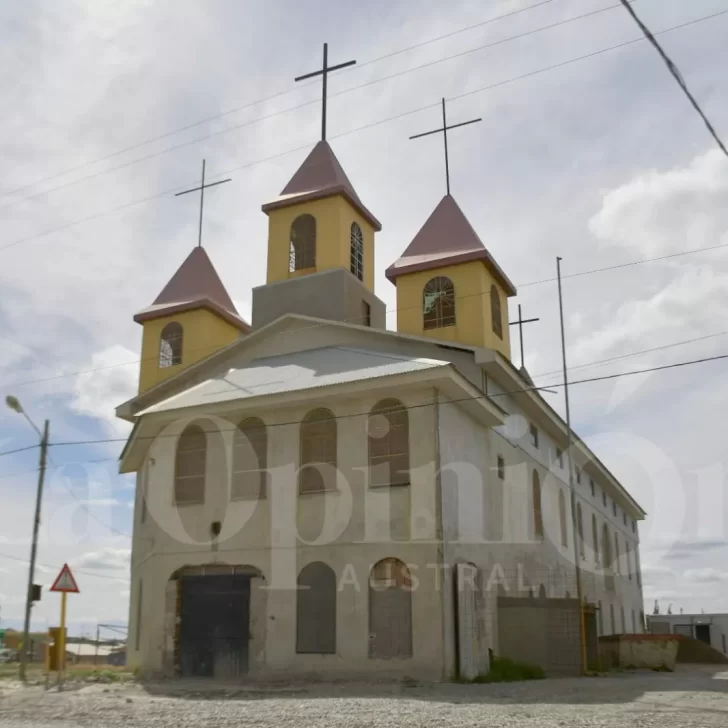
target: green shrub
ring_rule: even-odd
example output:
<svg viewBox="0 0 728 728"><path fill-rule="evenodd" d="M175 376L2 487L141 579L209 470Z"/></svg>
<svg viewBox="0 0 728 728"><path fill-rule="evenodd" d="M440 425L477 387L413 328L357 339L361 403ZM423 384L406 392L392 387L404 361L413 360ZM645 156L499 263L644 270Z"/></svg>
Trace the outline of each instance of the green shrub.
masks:
<svg viewBox="0 0 728 728"><path fill-rule="evenodd" d="M520 663L503 657L493 657L491 661L491 666L489 672L485 674L477 676L471 680L463 680L464 682L479 683L487 683L510 682L541 679L545 679L545 673L541 667L524 663Z"/></svg>

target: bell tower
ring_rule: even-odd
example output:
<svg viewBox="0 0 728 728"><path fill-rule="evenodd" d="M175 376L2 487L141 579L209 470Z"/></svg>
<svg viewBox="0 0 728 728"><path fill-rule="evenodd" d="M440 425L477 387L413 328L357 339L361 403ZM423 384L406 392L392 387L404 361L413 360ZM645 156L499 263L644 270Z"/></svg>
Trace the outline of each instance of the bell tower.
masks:
<svg viewBox="0 0 728 728"><path fill-rule="evenodd" d="M362 202L326 139L327 73L356 63L352 61L328 67L328 48L324 43L323 69L298 77L297 81L320 75L323 80L322 115L322 139L317 143L276 199L261 206L269 219L266 285L253 289L253 327L258 328L288 313L295 313L379 328L385 328L385 305L374 293L375 271L375 234L381 230L381 224Z"/></svg>

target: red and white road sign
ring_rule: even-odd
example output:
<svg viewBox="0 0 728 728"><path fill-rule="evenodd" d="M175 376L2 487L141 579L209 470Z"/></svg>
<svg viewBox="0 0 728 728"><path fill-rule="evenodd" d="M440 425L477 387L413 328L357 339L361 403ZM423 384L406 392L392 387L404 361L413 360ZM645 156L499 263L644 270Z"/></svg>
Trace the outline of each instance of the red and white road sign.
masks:
<svg viewBox="0 0 728 728"><path fill-rule="evenodd" d="M80 591L68 564L65 563L50 589L51 592L79 593Z"/></svg>

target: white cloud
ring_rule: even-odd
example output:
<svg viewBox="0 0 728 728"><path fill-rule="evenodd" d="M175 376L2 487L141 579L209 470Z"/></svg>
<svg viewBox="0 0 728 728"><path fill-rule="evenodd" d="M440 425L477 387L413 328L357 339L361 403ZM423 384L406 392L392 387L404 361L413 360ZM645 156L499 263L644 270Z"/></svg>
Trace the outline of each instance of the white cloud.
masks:
<svg viewBox="0 0 728 728"><path fill-rule="evenodd" d="M131 550L127 548L106 547L93 552L89 552L77 558L74 563L75 567L86 569L96 569L127 570L129 566Z"/></svg>
<svg viewBox="0 0 728 728"><path fill-rule="evenodd" d="M696 582L712 583L715 582L724 582L728 581L728 572L709 567L702 567L704 568L689 569L685 571L683 575L685 579Z"/></svg>

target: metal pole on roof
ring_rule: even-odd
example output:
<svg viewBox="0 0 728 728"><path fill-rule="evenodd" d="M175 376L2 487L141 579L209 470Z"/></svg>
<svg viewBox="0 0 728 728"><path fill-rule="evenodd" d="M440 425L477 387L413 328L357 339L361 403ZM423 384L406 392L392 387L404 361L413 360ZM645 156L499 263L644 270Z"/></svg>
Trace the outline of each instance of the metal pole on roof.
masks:
<svg viewBox="0 0 728 728"><path fill-rule="evenodd" d="M574 472L572 450L572 432L570 418L570 408L566 352L561 273L560 265L562 258L557 256L556 260L557 268L558 291L561 337L565 405L567 432L567 448L570 500L572 519L573 547L577 597L579 604L580 634L580 650L582 673L586 673L588 668L584 608L581 577L579 533L577 520Z"/></svg>

